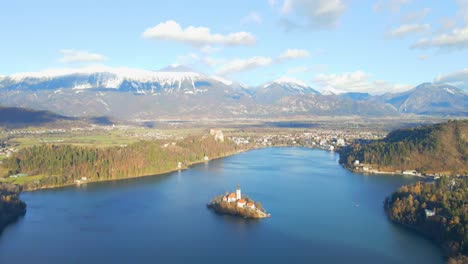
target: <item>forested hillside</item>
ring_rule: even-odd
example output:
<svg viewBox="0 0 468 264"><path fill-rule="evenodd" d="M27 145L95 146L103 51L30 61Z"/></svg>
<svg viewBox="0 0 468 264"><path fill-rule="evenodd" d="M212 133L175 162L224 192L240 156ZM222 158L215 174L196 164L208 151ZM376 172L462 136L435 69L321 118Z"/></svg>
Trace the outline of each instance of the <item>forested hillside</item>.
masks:
<svg viewBox="0 0 468 264"><path fill-rule="evenodd" d="M26 204L19 199L19 194L21 190L21 187L15 185L4 183L0 183L0 234L6 226L11 223L17 220L21 216L25 214L26 210Z"/></svg>
<svg viewBox="0 0 468 264"><path fill-rule="evenodd" d="M468 257L468 177L451 179L447 177L444 177L435 183L415 183L417 184L402 187L386 199L385 206L390 219L395 222L415 229L440 243L449 255L456 256L460 253ZM426 209L429 213L433 212L434 215L426 215Z"/></svg>
<svg viewBox="0 0 468 264"><path fill-rule="evenodd" d="M340 157L340 162L351 167L354 161L358 160L362 163L374 166L379 169L388 171L403 170L417 170L422 173L441 173L449 175L454 174L468 175L468 120L462 120L421 127L395 130L387 135L384 139L365 143L355 144L342 150Z"/></svg>
<svg viewBox="0 0 468 264"><path fill-rule="evenodd" d="M3 165L10 175L21 173L29 175L23 183L26 190L64 185L69 184L82 177L87 177L89 181L95 181L124 178L155 174L170 171L176 169L179 161L186 166L198 161L202 161L205 155L211 158L220 157L237 151L236 145L230 142L218 142L211 136L197 137L193 136L175 142L151 141L143 141L126 146L101 148L69 145L59 145L45 144L23 149L14 156L6 160ZM32 181L27 181L28 177L32 179L34 175L42 176Z"/></svg>

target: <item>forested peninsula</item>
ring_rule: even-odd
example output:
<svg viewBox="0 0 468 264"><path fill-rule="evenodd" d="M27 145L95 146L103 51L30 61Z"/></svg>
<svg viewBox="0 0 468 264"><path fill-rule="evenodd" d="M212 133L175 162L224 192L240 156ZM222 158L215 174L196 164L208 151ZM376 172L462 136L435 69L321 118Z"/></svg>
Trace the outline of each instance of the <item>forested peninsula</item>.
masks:
<svg viewBox="0 0 468 264"><path fill-rule="evenodd" d="M404 225L421 233L436 241L443 249L447 255L463 261L468 261L468 177L453 178L443 177L438 181L429 183L423 183L419 182L415 184L404 186L390 196L385 201L385 209L389 217L393 222ZM454 264L455 259L450 260Z"/></svg>
<svg viewBox="0 0 468 264"><path fill-rule="evenodd" d="M83 179L87 182L111 180L158 174L184 168L195 163L236 153L242 150L233 143L228 141L224 142L218 141L210 135L190 136L180 140L170 142L157 140L153 141L143 141L125 146L105 147L96 147L69 145L44 144L22 149L12 157L4 161L2 165L7 174L3 177L14 175L28 175L25 177L19 177L15 183L23 186L24 190L31 190L63 186L76 183Z"/></svg>
<svg viewBox="0 0 468 264"><path fill-rule="evenodd" d="M10 184L4 183L0 183L0 234L7 225L15 221L26 213L26 204L19 199L19 194L21 190L21 186Z"/></svg>
<svg viewBox="0 0 468 264"><path fill-rule="evenodd" d="M408 171L423 175L427 174L436 175L468 175L468 120L460 120L458 121L449 121L445 123L406 129L400 129L390 132L384 139L364 142L358 142L342 149L340 152L340 163L347 167L357 171L402 173Z"/></svg>

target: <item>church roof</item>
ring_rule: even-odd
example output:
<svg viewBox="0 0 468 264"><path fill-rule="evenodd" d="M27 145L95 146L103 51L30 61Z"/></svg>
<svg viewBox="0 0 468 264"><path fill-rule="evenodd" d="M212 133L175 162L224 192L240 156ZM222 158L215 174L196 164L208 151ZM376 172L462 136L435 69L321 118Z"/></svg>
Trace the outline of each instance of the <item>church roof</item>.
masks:
<svg viewBox="0 0 468 264"><path fill-rule="evenodd" d="M236 198L236 194L234 193L230 193L232 194L229 194L228 198Z"/></svg>

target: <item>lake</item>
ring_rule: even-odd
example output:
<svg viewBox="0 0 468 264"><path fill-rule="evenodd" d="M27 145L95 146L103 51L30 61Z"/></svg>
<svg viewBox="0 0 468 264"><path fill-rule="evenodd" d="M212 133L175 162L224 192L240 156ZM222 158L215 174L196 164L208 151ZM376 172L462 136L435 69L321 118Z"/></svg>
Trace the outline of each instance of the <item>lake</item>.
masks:
<svg viewBox="0 0 468 264"><path fill-rule="evenodd" d="M252 151L194 166L187 170L156 176L117 181L105 182L23 193L22 198L29 206L24 218L6 228L0 238L0 263L246 263L426 263L444 263L442 252L435 244L419 235L389 222L383 210L383 199L401 185L415 182L417 178L398 176L367 176L349 172L338 164L338 154L303 148L267 148ZM233 191L239 183L243 193L260 202L272 216L268 219L252 220L217 214L205 207L211 198L227 191Z"/></svg>

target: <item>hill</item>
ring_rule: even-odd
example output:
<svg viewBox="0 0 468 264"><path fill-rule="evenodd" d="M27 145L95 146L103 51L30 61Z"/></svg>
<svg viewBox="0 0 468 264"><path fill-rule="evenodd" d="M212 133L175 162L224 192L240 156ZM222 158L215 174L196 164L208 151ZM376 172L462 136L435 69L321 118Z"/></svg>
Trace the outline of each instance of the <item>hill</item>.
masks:
<svg viewBox="0 0 468 264"><path fill-rule="evenodd" d="M34 126L38 126L47 124L62 120L74 120L73 118L60 115L54 113L49 111L40 111L27 108L13 107L4 107L0 106L0 126L9 127Z"/></svg>
<svg viewBox="0 0 468 264"><path fill-rule="evenodd" d="M359 160L361 164L366 164L373 168L383 171L393 171L416 170L422 173L441 173L446 175L459 174L468 175L468 120L462 120L414 128L396 130L388 134L384 139L370 142L360 142L352 145L342 150L340 154L340 162L348 167L353 167L354 160Z"/></svg>
<svg viewBox="0 0 468 264"><path fill-rule="evenodd" d="M26 213L26 205L23 201L19 199L19 195L21 191L21 187L12 184L4 183L0 183L0 234L6 226L11 223L15 221Z"/></svg>
<svg viewBox="0 0 468 264"><path fill-rule="evenodd" d="M464 177L453 179L444 177L435 183L417 183L413 185L404 186L387 198L385 202L385 208L390 219L394 222L406 226L426 235L440 244L448 256L455 256L462 254L465 256L459 256L460 261L467 258L468 254L468 219L468 204L466 203L468 195L468 178Z"/></svg>

